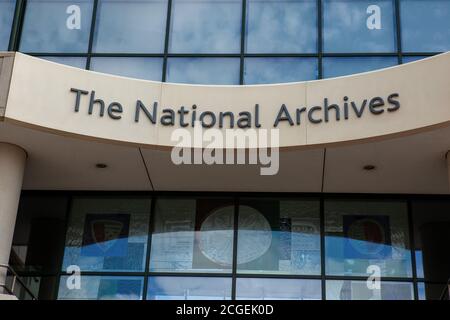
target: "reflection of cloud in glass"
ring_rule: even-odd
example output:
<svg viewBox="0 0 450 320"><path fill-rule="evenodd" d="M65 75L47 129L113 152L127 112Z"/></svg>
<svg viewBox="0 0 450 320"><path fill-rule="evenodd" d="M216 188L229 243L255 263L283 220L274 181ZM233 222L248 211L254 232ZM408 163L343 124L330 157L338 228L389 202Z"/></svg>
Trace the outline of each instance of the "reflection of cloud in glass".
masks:
<svg viewBox="0 0 450 320"><path fill-rule="evenodd" d="M246 50L250 53L313 53L317 51L317 9L315 0L304 1L288 0L279 1L269 0L248 0Z"/></svg>
<svg viewBox="0 0 450 320"><path fill-rule="evenodd" d="M162 58L130 58L100 57L95 57L91 59L90 70L113 74L121 76L150 80L161 81L162 73Z"/></svg>
<svg viewBox="0 0 450 320"><path fill-rule="evenodd" d="M12 27L14 11L15 1L7 0L5 1L0 1L0 50L5 51L8 49L11 27Z"/></svg>
<svg viewBox="0 0 450 320"><path fill-rule="evenodd" d="M40 57L40 58L51 61L57 63L71 66L83 69L85 69L86 65L86 58L82 57L64 57L49 56L45 57Z"/></svg>
<svg viewBox="0 0 450 320"><path fill-rule="evenodd" d="M241 1L237 0L174 0L172 6L171 31L170 37L169 52L174 53L240 53L241 24Z"/></svg>
<svg viewBox="0 0 450 320"><path fill-rule="evenodd" d="M246 58L244 66L244 80L245 84L253 84L276 83L301 81L317 79L318 73L317 58Z"/></svg>
<svg viewBox="0 0 450 320"><path fill-rule="evenodd" d="M100 299L111 300L138 300L142 299L143 278L137 277L89 276L81 276L81 288L72 290L67 288L66 284L68 277L63 275L61 278L58 294L58 300L68 300L73 299L80 300L96 300Z"/></svg>
<svg viewBox="0 0 450 320"><path fill-rule="evenodd" d="M152 300L227 300L231 299L231 278L211 277L149 277L148 294L147 299Z"/></svg>
<svg viewBox="0 0 450 320"><path fill-rule="evenodd" d="M331 236L327 235L325 240L326 248L326 266L327 274L336 275L352 275L367 276L367 266L374 264L380 266L382 276L401 277L410 277L412 272L411 261L411 253L409 249L396 242L395 235L392 234L392 244L382 244L336 236ZM365 253L360 250L360 257L355 256L358 250L349 252L349 246L360 249L368 248L369 252Z"/></svg>
<svg viewBox="0 0 450 320"><path fill-rule="evenodd" d="M93 52L121 52L144 53L160 53L164 51L164 43L167 12L167 0L148 0L140 1L118 0L113 1L103 0L99 2L97 13L96 30L94 35Z"/></svg>
<svg viewBox="0 0 450 320"><path fill-rule="evenodd" d="M398 61L398 57L332 57L334 58L328 57L322 59L323 67L323 78L335 77L370 71L397 65Z"/></svg>
<svg viewBox="0 0 450 320"><path fill-rule="evenodd" d="M262 300L266 299L275 300L321 300L321 284L320 280L294 279L273 279L251 278L247 279L238 277L236 285L236 298L239 300Z"/></svg>
<svg viewBox="0 0 450 320"><path fill-rule="evenodd" d="M29 52L71 52L76 53L83 52L87 52L89 35L90 31L93 2L85 0L81 1L68 0L52 1L30 0L27 3L21 39L20 51ZM66 25L66 19L70 16L66 12L68 5L76 5L80 6L81 12L81 29L68 29Z"/></svg>
<svg viewBox="0 0 450 320"><path fill-rule="evenodd" d="M446 0L409 1L401 0L401 6L402 42L402 49L407 52L437 52L450 50L450 1Z"/></svg>
<svg viewBox="0 0 450 320"><path fill-rule="evenodd" d="M323 21L323 47L325 52L392 52L396 50L395 39L394 17L393 0L360 0L356 1L346 0L325 0L323 7L324 16ZM381 29L369 30L366 25L366 20L371 15L366 13L368 5L376 5L380 7L381 11Z"/></svg>
<svg viewBox="0 0 450 320"><path fill-rule="evenodd" d="M167 82L198 84L239 84L239 70L240 66L239 59L235 58L169 58L167 68Z"/></svg>

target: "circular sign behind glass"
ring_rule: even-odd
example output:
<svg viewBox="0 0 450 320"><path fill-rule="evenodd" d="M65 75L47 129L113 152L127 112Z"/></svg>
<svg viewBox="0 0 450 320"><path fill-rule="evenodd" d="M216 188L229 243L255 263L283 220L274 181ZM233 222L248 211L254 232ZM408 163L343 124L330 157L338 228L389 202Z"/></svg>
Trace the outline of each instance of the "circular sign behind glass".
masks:
<svg viewBox="0 0 450 320"><path fill-rule="evenodd" d="M350 242L353 248L355 248L359 253L368 255L372 255L380 253L385 247L386 243L385 231L382 225L378 221L368 218L358 220L352 223L349 228L348 233L349 236L353 241Z"/></svg>
<svg viewBox="0 0 450 320"><path fill-rule="evenodd" d="M213 211L203 222L200 228L200 236L199 247L201 252L210 260L222 266L232 266L233 240L233 206L228 206ZM247 206L241 206L239 217L239 229L238 262L239 264L250 262L262 256L269 248L271 244L272 236L270 225L263 215L254 208Z"/></svg>

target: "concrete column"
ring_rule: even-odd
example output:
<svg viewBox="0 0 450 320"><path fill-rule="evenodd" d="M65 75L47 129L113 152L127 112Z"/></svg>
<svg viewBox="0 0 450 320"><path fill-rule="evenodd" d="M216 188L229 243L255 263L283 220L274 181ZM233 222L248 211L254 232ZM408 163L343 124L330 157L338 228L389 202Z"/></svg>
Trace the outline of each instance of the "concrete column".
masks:
<svg viewBox="0 0 450 320"><path fill-rule="evenodd" d="M20 147L10 144L0 142L0 264L8 264L14 231L17 212L26 160L26 152ZM0 268L0 284L3 284L5 279L5 270Z"/></svg>

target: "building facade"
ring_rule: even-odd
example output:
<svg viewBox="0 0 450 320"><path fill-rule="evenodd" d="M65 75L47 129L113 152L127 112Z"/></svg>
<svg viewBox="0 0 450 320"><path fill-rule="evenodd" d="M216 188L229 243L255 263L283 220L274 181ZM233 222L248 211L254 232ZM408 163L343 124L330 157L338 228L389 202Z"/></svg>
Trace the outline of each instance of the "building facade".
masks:
<svg viewBox="0 0 450 320"><path fill-rule="evenodd" d="M18 286L14 292L19 298L62 299L176 299L420 300L445 298L450 272L450 190L449 186L450 114L450 33L450 1L446 0L85 0L0 0L0 69L0 264L12 266L30 292ZM211 135L225 137L228 131L271 135L271 144L211 146ZM177 132L194 138L187 158L173 160ZM241 152L244 161L226 162ZM269 156L259 151L272 148ZM253 154L259 160L248 164ZM0 285L6 276L0 272Z"/></svg>

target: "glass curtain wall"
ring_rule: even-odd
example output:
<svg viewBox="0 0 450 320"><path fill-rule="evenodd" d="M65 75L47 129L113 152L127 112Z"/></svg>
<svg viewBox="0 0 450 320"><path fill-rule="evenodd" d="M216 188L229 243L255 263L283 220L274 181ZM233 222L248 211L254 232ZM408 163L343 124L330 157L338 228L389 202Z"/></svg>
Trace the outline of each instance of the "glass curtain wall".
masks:
<svg viewBox="0 0 450 320"><path fill-rule="evenodd" d="M156 300L185 299L221 299L379 300L440 299L449 277L448 245L450 201L447 196L438 198L394 196L390 198L374 196L283 195L267 194L257 196L217 194L192 194L94 193L65 193L25 192L21 199L10 262L41 299L151 299Z"/></svg>
<svg viewBox="0 0 450 320"><path fill-rule="evenodd" d="M450 1L444 0L190 0L0 0L0 50L18 50L56 62L106 73L151 80L199 84L257 84L299 81L339 76L393 66L450 50Z"/></svg>

